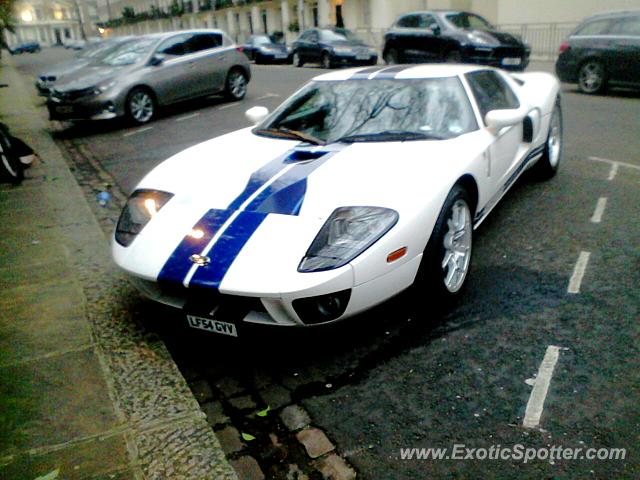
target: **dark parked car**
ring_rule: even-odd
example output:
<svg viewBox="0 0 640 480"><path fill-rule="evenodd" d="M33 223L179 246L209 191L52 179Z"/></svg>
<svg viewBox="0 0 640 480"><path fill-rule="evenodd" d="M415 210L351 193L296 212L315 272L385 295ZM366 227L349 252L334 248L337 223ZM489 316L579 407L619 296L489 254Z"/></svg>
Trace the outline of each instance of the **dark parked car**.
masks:
<svg viewBox="0 0 640 480"><path fill-rule="evenodd" d="M254 60L256 64L267 63L285 63L289 61L290 57L287 46L283 43L274 42L268 35L256 35L251 37L241 48L250 60Z"/></svg>
<svg viewBox="0 0 640 480"><path fill-rule="evenodd" d="M404 63L442 62L482 64L510 70L524 70L529 62L530 48L518 36L499 31L481 16L469 12L453 11L425 11L401 15L385 35L383 57L387 64Z"/></svg>
<svg viewBox="0 0 640 480"><path fill-rule="evenodd" d="M322 29L314 28L303 32L292 44L292 55L294 66L301 67L305 63L319 63L326 69L341 65L375 65L378 60L377 52L367 45L350 31L343 28Z"/></svg>
<svg viewBox="0 0 640 480"><path fill-rule="evenodd" d="M636 87L640 87L640 11L633 12L620 12L596 15L588 18L561 44L556 66L556 73L563 82L577 83L581 91L587 93L598 93L604 91L609 84Z"/></svg>
<svg viewBox="0 0 640 480"><path fill-rule="evenodd" d="M11 54L32 53L39 52L41 48L39 42L27 42L16 45L17 46L10 50Z"/></svg>

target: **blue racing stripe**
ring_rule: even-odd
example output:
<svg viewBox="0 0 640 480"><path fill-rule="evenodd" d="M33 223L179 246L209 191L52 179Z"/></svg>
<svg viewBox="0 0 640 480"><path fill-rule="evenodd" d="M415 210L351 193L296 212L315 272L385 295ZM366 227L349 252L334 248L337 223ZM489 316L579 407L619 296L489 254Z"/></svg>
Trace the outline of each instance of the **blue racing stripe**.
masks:
<svg viewBox="0 0 640 480"><path fill-rule="evenodd" d="M163 267L158 276L158 282L182 282L193 264L188 260L192 254L201 252L206 246L224 223L229 219L233 212L229 210L209 210L196 224L193 228L201 230L204 234L203 238L197 239L189 235L185 237L171 255Z"/></svg>
<svg viewBox="0 0 640 480"><path fill-rule="evenodd" d="M245 188L229 205L226 210L209 210L193 229L199 228L205 232L204 238L196 240L187 235L165 263L158 277L159 281L182 282L194 264L188 259L192 254L203 252L215 234L228 219L254 194L288 165L295 163L293 167L279 177L252 200L225 230L207 254L210 259L210 263L197 269L189 282L189 286L217 289L229 269L244 246L259 227L268 214L299 215L307 190L307 177L336 153L346 147L341 145L328 147L327 151L292 150L271 161L252 174Z"/></svg>
<svg viewBox="0 0 640 480"><path fill-rule="evenodd" d="M208 255L211 261L208 265L198 268L189 283L189 287L204 287L214 289L218 289L222 280L242 249L267 216L267 213L251 212L243 211L236 218L217 241Z"/></svg>

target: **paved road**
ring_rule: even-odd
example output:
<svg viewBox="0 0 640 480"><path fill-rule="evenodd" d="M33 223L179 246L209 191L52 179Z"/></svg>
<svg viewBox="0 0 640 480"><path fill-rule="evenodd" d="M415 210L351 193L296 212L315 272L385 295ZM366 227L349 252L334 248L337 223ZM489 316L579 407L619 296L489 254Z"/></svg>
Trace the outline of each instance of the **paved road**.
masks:
<svg viewBox="0 0 640 480"><path fill-rule="evenodd" d="M292 401L302 405L361 476L368 479L459 477L639 478L640 391L639 318L640 288L640 94L618 90L607 96L584 96L565 85L563 99L565 122L565 158L557 178L543 184L525 176L476 233L473 269L464 301L446 313L432 313L427 295L424 313L407 312L404 296L341 326L307 332L256 329L252 337L238 343L184 332L180 315L137 298L121 308L135 309L151 328L158 328L204 406L219 413L213 423L224 444L231 428L252 433L258 438L239 447L251 453L269 476L284 479L294 464L315 475L275 414L262 419L248 415L253 407L277 407ZM320 69L256 66L247 100L233 104L210 98L169 111L144 132L115 123L64 128L52 124L55 136L67 147L85 152L114 178L121 191L128 192L145 172L168 156L192 144L246 125L241 112L256 103L272 108ZM401 460L401 449L417 447L452 448L455 443L477 448L522 444L527 447L627 448L626 459L602 461ZM532 388L525 380L535 378L549 346L560 346L539 429L521 427ZM53 57L52 51L18 58L24 72L34 72L33 65ZM587 260L578 293L567 292L580 259ZM91 184L80 165L77 177Z"/></svg>

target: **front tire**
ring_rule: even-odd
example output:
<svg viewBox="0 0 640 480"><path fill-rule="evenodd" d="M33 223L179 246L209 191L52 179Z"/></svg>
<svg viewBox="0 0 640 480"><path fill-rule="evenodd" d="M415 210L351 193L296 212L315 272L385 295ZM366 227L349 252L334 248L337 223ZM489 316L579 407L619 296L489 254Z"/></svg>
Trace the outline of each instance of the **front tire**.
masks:
<svg viewBox="0 0 640 480"><path fill-rule="evenodd" d="M325 69L331 69L334 67L333 66L330 54L326 53L324 53L322 57L322 67Z"/></svg>
<svg viewBox="0 0 640 480"><path fill-rule="evenodd" d="M226 82L225 93L226 97L233 101L238 101L242 100L245 96L247 91L247 81L246 77L244 73L238 69L233 69L228 73Z"/></svg>
<svg viewBox="0 0 640 480"><path fill-rule="evenodd" d="M563 146L563 136L562 113L559 97L556 101L550 120L548 133L542 157L538 160L533 168L535 172L540 178L544 180L552 178L557 172L562 158Z"/></svg>
<svg viewBox="0 0 640 480"><path fill-rule="evenodd" d="M298 52L294 52L292 59L292 62L295 67L301 68L304 64L304 63Z"/></svg>
<svg viewBox="0 0 640 480"><path fill-rule="evenodd" d="M589 60L581 66L578 72L578 85L581 92L589 94L595 94L603 92L605 90L607 81L605 68L602 63L596 60Z"/></svg>
<svg viewBox="0 0 640 480"><path fill-rule="evenodd" d="M128 95L126 103L127 115L131 122L139 125L148 123L152 120L156 113L156 102L154 97L148 89L138 87L133 89Z"/></svg>
<svg viewBox="0 0 640 480"><path fill-rule="evenodd" d="M473 235L473 209L468 192L460 185L455 185L449 193L444 203L424 252L416 283L416 300L420 301L427 296L441 301L446 305L458 298L461 294L470 268L471 262Z"/></svg>

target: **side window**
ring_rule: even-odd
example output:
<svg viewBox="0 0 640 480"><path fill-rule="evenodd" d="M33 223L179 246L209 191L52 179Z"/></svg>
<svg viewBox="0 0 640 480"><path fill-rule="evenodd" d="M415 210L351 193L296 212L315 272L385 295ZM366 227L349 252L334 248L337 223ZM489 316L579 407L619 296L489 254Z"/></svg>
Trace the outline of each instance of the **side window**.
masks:
<svg viewBox="0 0 640 480"><path fill-rule="evenodd" d="M319 33L316 31L312 31L310 32L309 41L312 42L317 43L319 40Z"/></svg>
<svg viewBox="0 0 640 480"><path fill-rule="evenodd" d="M427 14L423 14L419 16L419 28L423 29L430 28L435 24L437 25L437 23L435 19L432 15Z"/></svg>
<svg viewBox="0 0 640 480"><path fill-rule="evenodd" d="M631 17L620 20L613 25L609 33L613 35L619 35L640 36L640 17Z"/></svg>
<svg viewBox="0 0 640 480"><path fill-rule="evenodd" d="M496 72L489 70L483 70L470 73L466 75L467 80L469 83L483 118L490 110L505 109L514 109L519 108L520 104L516 96L510 87L502 77Z"/></svg>
<svg viewBox="0 0 640 480"><path fill-rule="evenodd" d="M222 36L219 34L210 34L198 34L194 35L188 40L187 45L187 50L190 52L196 52L209 49L216 48L222 45Z"/></svg>
<svg viewBox="0 0 640 480"><path fill-rule="evenodd" d="M398 20L397 25L398 27L407 28L418 28L419 24L419 19L418 15L407 15L403 17L402 17Z"/></svg>
<svg viewBox="0 0 640 480"><path fill-rule="evenodd" d="M187 51L186 44L188 37L187 35L179 35L170 38L166 40L158 47L157 52L166 55L175 56L179 56L184 55Z"/></svg>
<svg viewBox="0 0 640 480"><path fill-rule="evenodd" d="M596 20L588 23L583 26L578 28L574 35L587 36L597 35L601 35L605 33L611 23L611 19L604 19L600 20Z"/></svg>

